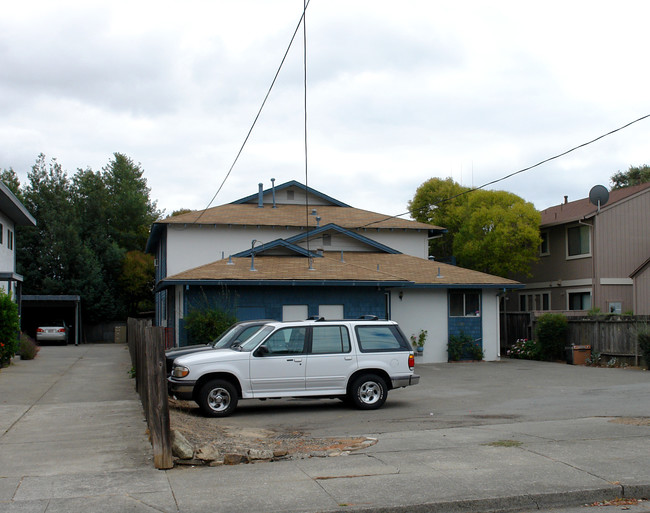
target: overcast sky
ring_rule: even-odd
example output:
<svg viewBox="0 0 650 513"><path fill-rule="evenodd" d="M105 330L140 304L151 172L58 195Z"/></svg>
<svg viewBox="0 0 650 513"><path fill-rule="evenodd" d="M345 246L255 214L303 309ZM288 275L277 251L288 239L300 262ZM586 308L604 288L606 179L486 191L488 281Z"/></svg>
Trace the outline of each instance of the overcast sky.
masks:
<svg viewBox="0 0 650 513"><path fill-rule="evenodd" d="M647 22L650 18L650 3L641 1L460 1L312 0L307 10L307 51L308 185L356 207L393 215L403 213L418 186L431 177L451 177L461 184L478 186L544 160L650 113ZM143 167L152 197L168 213L179 208L204 209L226 176L264 98L301 15L304 0L187 0L183 1L23 0L3 3L0 27L0 169L14 168L23 183L39 152L56 159L70 175L80 168L102 169L117 151L125 154ZM258 182L305 180L302 28L254 130L214 206L256 193ZM568 155L490 187L514 192L541 209L561 202L586 197L594 184L608 185L612 173L650 162L650 118Z"/></svg>

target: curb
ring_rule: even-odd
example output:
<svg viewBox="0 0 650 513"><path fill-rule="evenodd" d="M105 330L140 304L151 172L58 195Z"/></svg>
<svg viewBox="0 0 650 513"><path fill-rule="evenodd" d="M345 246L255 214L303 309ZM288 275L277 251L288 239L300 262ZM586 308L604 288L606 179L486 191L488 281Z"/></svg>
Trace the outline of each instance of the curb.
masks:
<svg viewBox="0 0 650 513"><path fill-rule="evenodd" d="M415 505L411 504L389 507L356 508L348 506L343 509L328 510L328 513L349 513L353 511L359 513L367 512L378 513L481 513L485 512L499 513L583 506L597 502L622 498L648 499L650 495L650 484L632 485L627 486L618 484L608 487L586 490L577 490L562 492L489 498L427 503Z"/></svg>

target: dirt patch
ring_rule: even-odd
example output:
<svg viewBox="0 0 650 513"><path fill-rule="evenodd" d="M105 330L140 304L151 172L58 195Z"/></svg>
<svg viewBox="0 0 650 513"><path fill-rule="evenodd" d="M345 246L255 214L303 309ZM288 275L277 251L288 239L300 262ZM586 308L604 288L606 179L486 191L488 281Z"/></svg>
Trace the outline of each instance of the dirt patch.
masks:
<svg viewBox="0 0 650 513"><path fill-rule="evenodd" d="M253 453L267 454L272 453L276 459L335 456L373 445L377 440L361 437L339 438L315 438L304 432L298 431L289 431L281 432L259 428L245 428L228 426L221 420L202 416L194 403L169 398L171 428L182 434L196 450L208 446L214 448L220 455L235 454L245 455Z"/></svg>
<svg viewBox="0 0 650 513"><path fill-rule="evenodd" d="M650 426L650 417L623 417L619 418L612 419L608 422L623 424L627 425L644 426Z"/></svg>

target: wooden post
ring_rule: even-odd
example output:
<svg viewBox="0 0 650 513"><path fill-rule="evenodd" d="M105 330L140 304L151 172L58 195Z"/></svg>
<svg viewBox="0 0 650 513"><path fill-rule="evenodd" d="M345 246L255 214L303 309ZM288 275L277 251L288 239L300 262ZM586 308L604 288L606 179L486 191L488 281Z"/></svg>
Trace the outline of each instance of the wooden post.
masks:
<svg viewBox="0 0 650 513"><path fill-rule="evenodd" d="M171 447L170 422L165 376L164 331L160 328L146 328L145 333L145 339L147 370L146 386L147 390L147 403L148 419L154 458L154 466L159 469L173 468L173 461Z"/></svg>

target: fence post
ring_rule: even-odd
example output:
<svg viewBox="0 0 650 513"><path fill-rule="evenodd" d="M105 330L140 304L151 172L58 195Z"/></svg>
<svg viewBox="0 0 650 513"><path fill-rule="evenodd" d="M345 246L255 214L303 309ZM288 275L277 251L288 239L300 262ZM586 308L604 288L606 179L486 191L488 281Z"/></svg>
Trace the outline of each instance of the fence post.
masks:
<svg viewBox="0 0 650 513"><path fill-rule="evenodd" d="M173 468L173 462L171 448L170 424L165 375L164 334L163 329L150 327L145 329L145 347L147 364L146 379L146 384L148 400L147 406L150 431L154 457L154 466L159 469Z"/></svg>

